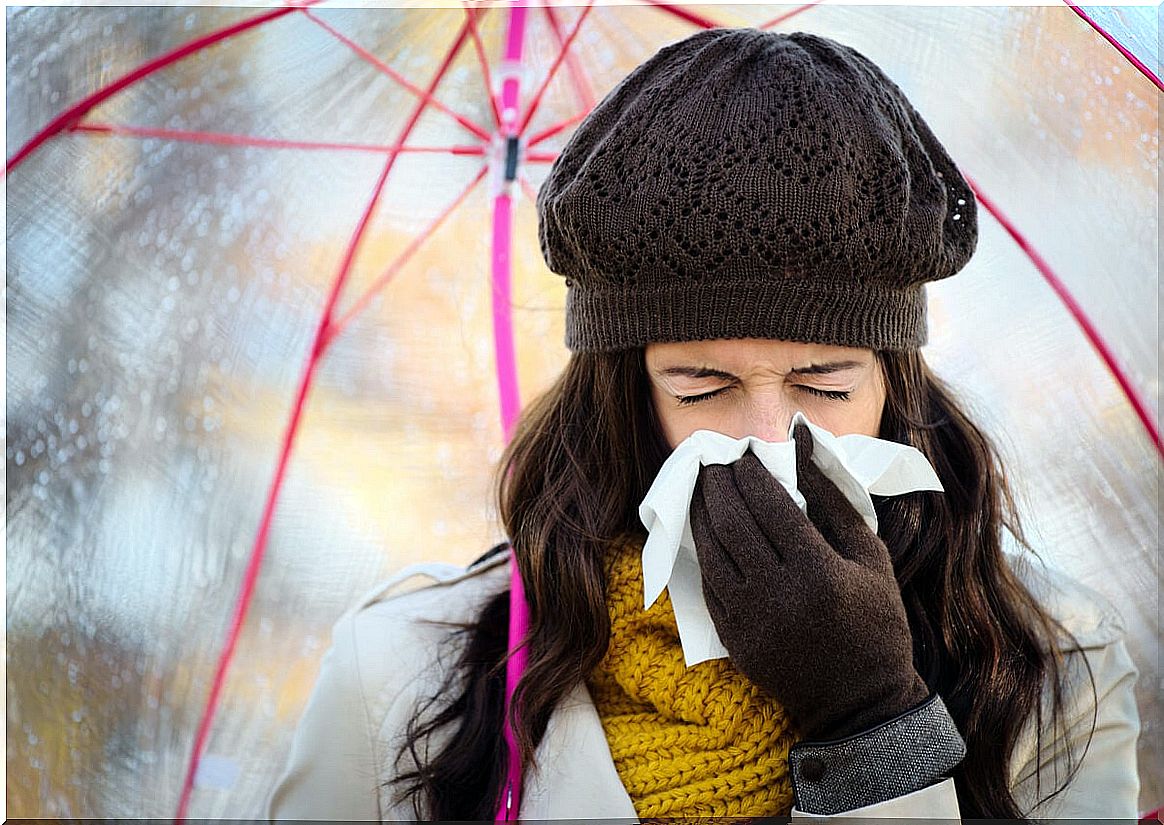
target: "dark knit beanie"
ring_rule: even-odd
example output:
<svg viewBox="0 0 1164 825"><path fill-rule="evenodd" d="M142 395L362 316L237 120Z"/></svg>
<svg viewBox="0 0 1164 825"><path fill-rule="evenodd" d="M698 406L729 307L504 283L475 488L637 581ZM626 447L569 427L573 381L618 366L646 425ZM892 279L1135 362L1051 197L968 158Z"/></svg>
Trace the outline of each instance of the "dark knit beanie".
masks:
<svg viewBox="0 0 1164 825"><path fill-rule="evenodd" d="M567 279L566 346L574 351L618 350L654 342L723 338L770 338L878 349L911 349L927 343L925 282L953 276L968 262L977 244L975 196L939 141L899 88L874 63L850 47L816 34L721 28L703 31L663 48L623 79L578 126L538 192L539 243L549 269Z"/></svg>

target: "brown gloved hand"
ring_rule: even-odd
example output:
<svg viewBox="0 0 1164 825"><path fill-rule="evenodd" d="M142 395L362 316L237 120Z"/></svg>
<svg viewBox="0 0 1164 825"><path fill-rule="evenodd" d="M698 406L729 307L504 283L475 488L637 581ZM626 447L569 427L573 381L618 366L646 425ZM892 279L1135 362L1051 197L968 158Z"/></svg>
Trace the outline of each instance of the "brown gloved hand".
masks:
<svg viewBox="0 0 1164 825"><path fill-rule="evenodd" d="M912 636L888 550L836 487L811 461L813 442L809 428L802 423L795 428L798 488L807 500L808 518L751 450L731 465L702 466L691 502L690 517L708 610L733 664L748 678L781 702L806 740L832 740L862 732L918 706L931 692L913 666Z"/></svg>

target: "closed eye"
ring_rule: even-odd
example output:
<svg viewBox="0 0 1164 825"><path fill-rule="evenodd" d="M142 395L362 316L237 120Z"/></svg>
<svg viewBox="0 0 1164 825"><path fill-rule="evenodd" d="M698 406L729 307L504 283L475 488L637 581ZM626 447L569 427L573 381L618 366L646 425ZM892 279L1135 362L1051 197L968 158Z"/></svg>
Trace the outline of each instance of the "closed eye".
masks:
<svg viewBox="0 0 1164 825"><path fill-rule="evenodd" d="M690 396L675 396L680 406L688 406L714 397L734 387L728 386L707 393ZM817 396L839 401L848 401L852 391L833 391L821 390L806 386L797 386L802 390Z"/></svg>
<svg viewBox="0 0 1164 825"><path fill-rule="evenodd" d="M800 386L799 388L816 395L836 400L848 401L852 391L833 391L819 390L815 388L804 386Z"/></svg>
<svg viewBox="0 0 1164 825"><path fill-rule="evenodd" d="M680 406L686 406L698 403L702 401L716 396L732 388L729 386L707 393L691 396L675 396Z"/></svg>

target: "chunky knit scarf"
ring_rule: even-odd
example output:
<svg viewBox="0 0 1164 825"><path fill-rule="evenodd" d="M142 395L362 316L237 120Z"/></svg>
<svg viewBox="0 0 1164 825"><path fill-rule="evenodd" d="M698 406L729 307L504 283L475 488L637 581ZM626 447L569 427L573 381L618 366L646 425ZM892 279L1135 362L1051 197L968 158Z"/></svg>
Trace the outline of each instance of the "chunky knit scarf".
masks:
<svg viewBox="0 0 1164 825"><path fill-rule="evenodd" d="M788 768L788 753L798 736L780 705L740 674L726 657L686 667L668 591L647 610L643 611L642 537L627 535L611 543L606 561L611 637L606 656L586 680L602 722L616 768L642 822L657 818L788 816L794 802Z"/></svg>

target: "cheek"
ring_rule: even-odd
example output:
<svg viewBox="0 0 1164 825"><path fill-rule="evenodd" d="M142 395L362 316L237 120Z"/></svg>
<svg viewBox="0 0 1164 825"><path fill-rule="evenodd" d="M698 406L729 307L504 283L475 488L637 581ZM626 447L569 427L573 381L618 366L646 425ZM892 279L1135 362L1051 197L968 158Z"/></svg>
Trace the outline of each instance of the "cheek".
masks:
<svg viewBox="0 0 1164 825"><path fill-rule="evenodd" d="M698 429L714 428L714 422L706 409L700 409L699 404L689 408L680 408L676 406L674 398L656 389L652 393L654 408L665 438L671 449L675 447Z"/></svg>
<svg viewBox="0 0 1164 825"><path fill-rule="evenodd" d="M812 397L801 397L794 401L790 401L788 406L779 417L781 422L786 425L795 411L800 410L815 424L838 436L852 434L866 435L874 438L878 437L880 429L880 400L865 394L856 393L849 401L842 401Z"/></svg>
<svg viewBox="0 0 1164 825"><path fill-rule="evenodd" d="M877 438L880 431L880 423L883 400L875 393L867 395L855 402L855 407L846 418L847 431Z"/></svg>
<svg viewBox="0 0 1164 825"><path fill-rule="evenodd" d="M872 387L859 385L848 402L810 399L803 401L802 409L817 423L837 435L859 434L877 438L880 432L881 411L884 405L884 397L877 386Z"/></svg>
<svg viewBox="0 0 1164 825"><path fill-rule="evenodd" d="M692 417L682 417L677 414L677 410L672 409L663 404L656 404L656 409L664 435L669 445L673 449L700 426L692 424L696 419Z"/></svg>

